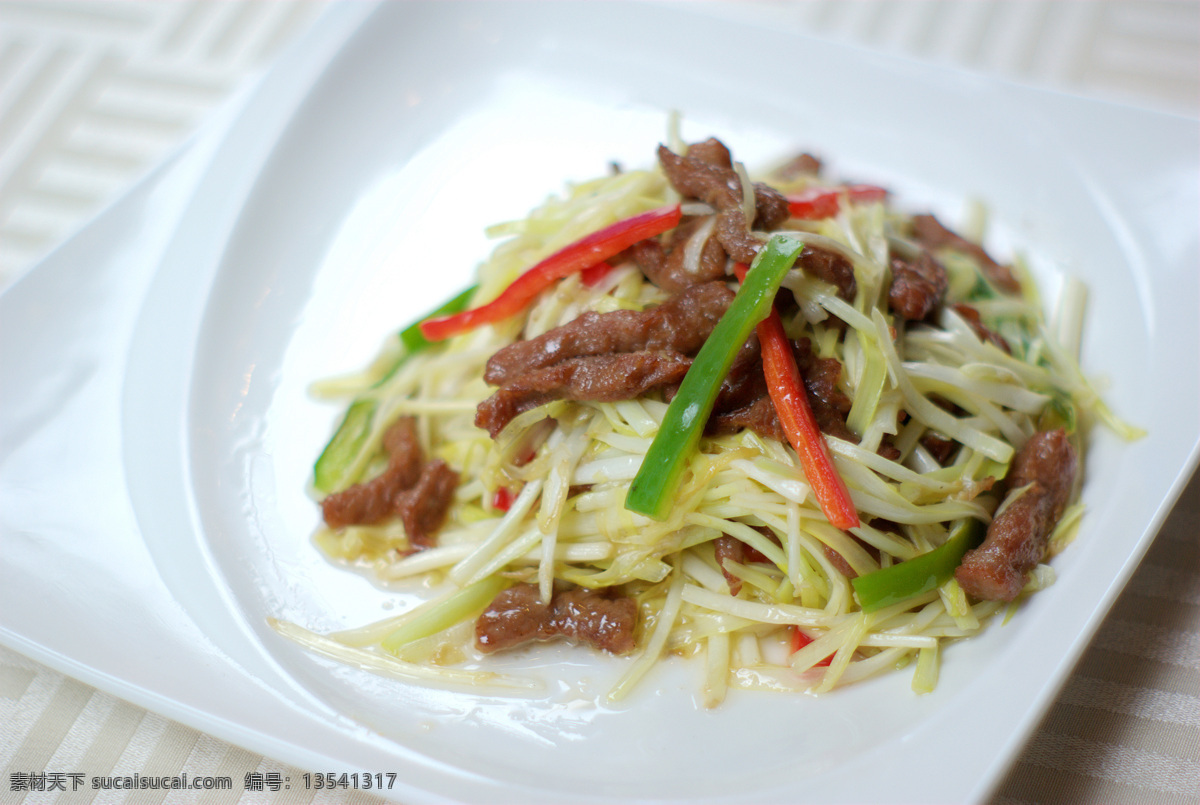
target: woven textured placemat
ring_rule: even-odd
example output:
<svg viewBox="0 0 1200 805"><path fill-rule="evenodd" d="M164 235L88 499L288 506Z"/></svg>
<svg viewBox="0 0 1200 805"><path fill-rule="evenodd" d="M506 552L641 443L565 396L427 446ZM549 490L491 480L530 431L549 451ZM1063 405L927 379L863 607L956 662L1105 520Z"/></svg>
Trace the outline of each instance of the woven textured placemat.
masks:
<svg viewBox="0 0 1200 805"><path fill-rule="evenodd" d="M0 288L127 188L196 128L200 121L317 20L324 4L296 2L0 2ZM1195 803L1200 797L1200 481L1194 477L1162 532L996 796L997 803ZM886 2L826 0L802 3L744 2L738 12L802 27L814 34L1020 81L1200 117L1200 2ZM285 788L301 772L198 732L58 674L12 651L0 648L0 803L341 803L378 801L368 791ZM95 791L91 777L136 775L228 778L230 788L211 791Z"/></svg>

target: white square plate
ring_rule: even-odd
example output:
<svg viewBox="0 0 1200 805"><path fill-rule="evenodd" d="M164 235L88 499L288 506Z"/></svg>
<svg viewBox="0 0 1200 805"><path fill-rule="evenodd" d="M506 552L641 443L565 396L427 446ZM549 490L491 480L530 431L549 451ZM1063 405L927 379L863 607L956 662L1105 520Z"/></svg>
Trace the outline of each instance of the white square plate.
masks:
<svg viewBox="0 0 1200 805"><path fill-rule="evenodd" d="M389 796L406 801L960 802L984 799L1017 751L1145 550L1197 459L1199 424L1197 122L1022 88L841 47L676 4L339 4L285 60L192 146L0 297L0 641L67 673L232 742L312 771L397 772ZM401 684L316 658L270 631L269 616L324 630L374 621L411 597L327 564L308 541L319 514L304 490L312 463L339 413L308 398L311 381L363 366L386 336L465 284L489 247L482 228L523 214L566 182L602 173L610 161L648 166L672 109L684 113L686 137L721 136L751 167L806 148L826 157L834 173L891 187L901 202L955 220L967 199L984 198L993 214L997 251L1018 247L1030 256L1049 300L1065 274L1079 274L1091 288L1084 369L1109 380L1108 401L1150 436L1130 445L1099 431L1086 461L1086 514L1078 542L1055 561L1059 582L1033 598L1012 621L947 651L937 691L918 698L901 672L820 698L736 692L715 712L695 705L696 667L670 662L618 709L593 704L626 661L552 648L521 661L548 680L547 692L522 699Z"/></svg>

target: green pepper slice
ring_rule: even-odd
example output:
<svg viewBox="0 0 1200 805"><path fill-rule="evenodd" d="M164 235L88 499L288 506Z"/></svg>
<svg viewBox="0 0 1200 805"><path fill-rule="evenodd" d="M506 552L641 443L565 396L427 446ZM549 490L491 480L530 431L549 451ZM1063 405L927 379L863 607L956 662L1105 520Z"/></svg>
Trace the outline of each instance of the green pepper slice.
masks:
<svg viewBox="0 0 1200 805"><path fill-rule="evenodd" d="M854 578L851 582L863 611L870 612L898 603L938 588L952 577L966 551L981 543L984 532L983 522L975 519L966 519L956 524L946 542L929 552L892 566Z"/></svg>
<svg viewBox="0 0 1200 805"><path fill-rule="evenodd" d="M803 242L785 235L774 235L757 255L733 301L695 358L670 405L626 496L625 508L657 520L666 519L684 470L698 444L722 383L739 351L757 325L769 314L782 279L791 268L803 247Z"/></svg>

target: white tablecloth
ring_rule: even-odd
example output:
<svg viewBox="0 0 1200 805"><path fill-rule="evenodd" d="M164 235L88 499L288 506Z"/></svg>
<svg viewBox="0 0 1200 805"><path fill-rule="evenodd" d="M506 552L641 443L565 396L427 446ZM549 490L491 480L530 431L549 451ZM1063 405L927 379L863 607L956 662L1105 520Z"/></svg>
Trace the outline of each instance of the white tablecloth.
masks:
<svg viewBox="0 0 1200 805"><path fill-rule="evenodd" d="M211 111L320 18L321 2L0 2L0 286L31 265L184 140ZM1200 482L1195 478L1060 695L997 793L997 803L1196 803L1200 796ZM1186 115L1200 117L1200 4L1193 2L840 2L825 0L805 3L743 3L741 13L798 24L814 34L1021 81ZM277 781L299 772L92 689L4 648L0 651L0 802L48 803L129 802L274 803L374 801L364 792L282 790ZM70 775L177 775L230 777L234 788L215 792L143 792L135 797L74 787Z"/></svg>

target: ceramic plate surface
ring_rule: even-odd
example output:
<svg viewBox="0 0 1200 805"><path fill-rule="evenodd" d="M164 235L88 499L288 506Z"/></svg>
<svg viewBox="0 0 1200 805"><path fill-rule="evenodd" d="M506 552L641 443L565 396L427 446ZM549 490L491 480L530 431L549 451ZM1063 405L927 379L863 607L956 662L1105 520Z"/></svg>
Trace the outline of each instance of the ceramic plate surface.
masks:
<svg viewBox="0 0 1200 805"><path fill-rule="evenodd" d="M397 772L391 796L402 801L957 802L983 799L1014 756L1146 548L1197 459L1200 388L1197 361L1197 125L1192 121L1030 90L861 52L679 6L400 4L342 6L194 145L0 297L0 570L0 636L6 644L98 686L233 742L312 771ZM370 623L414 600L414 590L388 590L323 560L309 541L319 513L305 492L313 462L341 412L308 396L311 382L365 366L387 336L463 286L490 248L483 227L520 216L568 182L602 174L611 162L648 167L673 109L682 114L685 139L719 136L752 168L806 149L822 155L834 175L888 185L903 205L959 221L969 199L987 201L995 251L1026 253L1051 303L1065 275L1079 275L1091 288L1083 361L1118 412L1150 433L1130 444L1098 431L1085 465L1087 512L1078 541L1053 562L1060 578L1003 625L946 651L937 691L916 697L904 671L819 698L735 691L713 712L698 707L699 666L667 662L620 708L595 704L628 661L552 647L504 662L547 683L535 696L408 685L328 662L279 637L266 624L274 616L322 631Z"/></svg>

